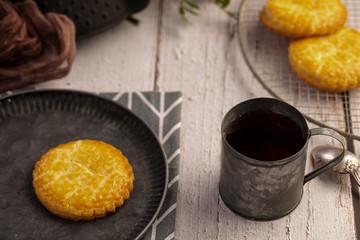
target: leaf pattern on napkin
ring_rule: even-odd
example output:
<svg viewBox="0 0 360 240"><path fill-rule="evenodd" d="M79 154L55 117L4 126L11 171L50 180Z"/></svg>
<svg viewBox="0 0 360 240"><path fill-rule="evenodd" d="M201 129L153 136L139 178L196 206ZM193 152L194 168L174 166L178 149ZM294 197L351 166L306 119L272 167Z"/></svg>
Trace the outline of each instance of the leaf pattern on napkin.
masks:
<svg viewBox="0 0 360 240"><path fill-rule="evenodd" d="M164 149L167 158L169 169L169 179L167 195L160 211L152 226L144 236L143 239L149 239L153 240L164 239L168 240L174 238L177 194L178 183L179 177L178 172L178 168L180 157L180 139L181 117L181 112L182 96L181 92L121 92L117 93L102 93L99 95L111 99L128 108L145 121L157 136Z"/></svg>

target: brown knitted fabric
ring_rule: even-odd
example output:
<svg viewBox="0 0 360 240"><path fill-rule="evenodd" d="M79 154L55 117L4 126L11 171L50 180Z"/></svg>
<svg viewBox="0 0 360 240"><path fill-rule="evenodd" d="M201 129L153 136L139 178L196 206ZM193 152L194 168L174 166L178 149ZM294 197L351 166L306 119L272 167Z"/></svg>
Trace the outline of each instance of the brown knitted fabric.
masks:
<svg viewBox="0 0 360 240"><path fill-rule="evenodd" d="M48 80L61 78L69 73L76 54L75 29L74 23L70 19L64 15L56 13L49 13L43 14L39 9L33 0L25 0L24 2L12 3L6 0L0 0L0 92Z"/></svg>

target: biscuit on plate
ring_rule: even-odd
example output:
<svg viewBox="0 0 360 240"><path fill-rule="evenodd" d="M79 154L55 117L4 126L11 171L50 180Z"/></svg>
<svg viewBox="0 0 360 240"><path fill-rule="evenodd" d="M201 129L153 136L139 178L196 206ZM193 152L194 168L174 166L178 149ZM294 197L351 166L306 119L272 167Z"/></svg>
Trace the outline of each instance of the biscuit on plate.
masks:
<svg viewBox="0 0 360 240"><path fill-rule="evenodd" d="M344 25L347 20L347 15L348 15L346 7L338 0L268 0L260 14L260 20L266 27L275 32L284 36L296 38L330 34L335 32Z"/></svg>
<svg viewBox="0 0 360 240"><path fill-rule="evenodd" d="M92 140L80 140L58 145L60 146L51 149L36 162L33 174L33 187L38 198L45 208L55 215L70 220L91 220L98 217L102 217L111 212L115 212L116 207L123 205L124 201L130 197L130 192L133 188L134 175L130 164L122 152L111 145L100 141Z"/></svg>
<svg viewBox="0 0 360 240"><path fill-rule="evenodd" d="M307 83L321 89L330 91L341 92L354 89L360 86L360 33L353 29L347 28L344 27L337 32L331 35L292 40L289 47L289 59L292 69L296 75Z"/></svg>

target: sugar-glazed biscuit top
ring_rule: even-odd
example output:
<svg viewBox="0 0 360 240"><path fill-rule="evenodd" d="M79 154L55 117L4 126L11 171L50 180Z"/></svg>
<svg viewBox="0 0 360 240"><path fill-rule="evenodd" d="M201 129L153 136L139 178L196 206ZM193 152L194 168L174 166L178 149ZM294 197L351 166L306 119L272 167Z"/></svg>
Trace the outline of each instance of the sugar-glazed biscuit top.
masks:
<svg viewBox="0 0 360 240"><path fill-rule="evenodd" d="M309 84L321 89L330 91L341 92L354 89L360 86L360 33L356 30L344 27L335 33L330 35L324 36L312 37L301 39L292 40L289 47L289 60L293 71L297 74L299 78L303 80Z"/></svg>
<svg viewBox="0 0 360 240"><path fill-rule="evenodd" d="M45 154L41 158L35 165L33 173L33 184L37 197L48 210L56 215L67 219L76 220L89 220L99 217L103 217L109 212L114 212L116 207L121 206L127 198L128 199L133 188L134 175L130 164L122 152L109 144L100 141L90 140L80 140L63 144L51 149Z"/></svg>
<svg viewBox="0 0 360 240"><path fill-rule="evenodd" d="M343 27L347 20L347 8L338 0L268 0L260 14L261 21L266 27L275 32L287 36L296 38L330 34L336 32L339 28Z"/></svg>

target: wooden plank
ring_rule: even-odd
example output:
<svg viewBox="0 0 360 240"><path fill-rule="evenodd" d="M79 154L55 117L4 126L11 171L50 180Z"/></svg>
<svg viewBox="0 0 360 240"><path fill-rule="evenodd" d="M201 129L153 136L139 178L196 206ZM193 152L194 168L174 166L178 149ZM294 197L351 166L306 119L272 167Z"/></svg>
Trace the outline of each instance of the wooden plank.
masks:
<svg viewBox="0 0 360 240"><path fill-rule="evenodd" d="M357 136L360 136L360 108L358 107L360 102L360 94L359 90L354 90L350 92L349 93L349 112L350 128L352 133ZM351 180L352 185L353 201L354 210L355 214L355 223L357 231L357 235L360 240L360 186L356 183L354 179ZM351 143L351 147L349 150L356 154L354 155L360 156L360 141L356 140L354 140L348 139Z"/></svg>
<svg viewBox="0 0 360 240"><path fill-rule="evenodd" d="M189 17L190 23L185 23L177 14L178 2L174 1L164 1L164 15L161 45L159 88L168 91L180 89L183 93L182 142L181 161L178 202L177 209L177 226L175 234L176 239L224 239L219 233L219 228L223 226L219 221L220 200L218 193L218 186L220 163L220 126L223 115L232 105L255 95L258 90L251 86L252 83L258 84L251 76L241 56L236 35L236 21L231 19L211 3L204 3L200 4L201 11L198 17ZM244 79L243 72L248 72L249 79Z"/></svg>
<svg viewBox="0 0 360 240"><path fill-rule="evenodd" d="M182 90L184 94L182 140L182 159L180 173L180 179L177 218L177 227L175 235L177 239L353 239L354 233L354 225L352 213L351 192L348 187L349 179L344 176L325 175L313 180L304 187L304 196L298 208L291 214L279 220L267 222L257 222L244 219L231 212L222 202L218 193L218 186L220 162L220 123L225 112L236 103L254 97L268 96L249 71L241 55L234 28L236 23L210 4L201 4L201 14L198 18L190 18L191 24L187 25L176 17L178 4L173 2L165 2L161 46L159 88L163 90ZM309 158L308 165L308 172L312 167ZM324 140L313 140L319 142Z"/></svg>

